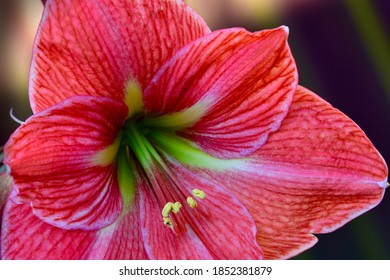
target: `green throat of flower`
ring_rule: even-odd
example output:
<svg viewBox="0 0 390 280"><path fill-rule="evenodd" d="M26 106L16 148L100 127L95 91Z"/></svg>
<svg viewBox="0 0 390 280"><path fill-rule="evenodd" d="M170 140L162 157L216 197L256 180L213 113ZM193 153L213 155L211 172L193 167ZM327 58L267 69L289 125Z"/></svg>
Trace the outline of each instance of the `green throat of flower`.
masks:
<svg viewBox="0 0 390 280"><path fill-rule="evenodd" d="M203 116L207 107L201 102L181 112L155 117L144 112L142 100L142 92L136 83L128 83L127 90L126 103L129 108L129 114L124 126L120 132L116 141L95 158L100 164L106 164L116 160L118 165L118 181L124 204L124 209L128 209L133 203L139 181L145 182L157 199L161 210L161 221L176 232L186 232L185 224L189 223L193 228L194 224L194 216L192 211L197 211L207 216L211 216L211 211L205 206L202 200L206 199L206 194L195 186L189 190L183 184L172 169L172 160L191 168L224 169L234 166L239 160L225 160L214 157L199 149L193 142L178 136L176 132L190 126Z"/></svg>

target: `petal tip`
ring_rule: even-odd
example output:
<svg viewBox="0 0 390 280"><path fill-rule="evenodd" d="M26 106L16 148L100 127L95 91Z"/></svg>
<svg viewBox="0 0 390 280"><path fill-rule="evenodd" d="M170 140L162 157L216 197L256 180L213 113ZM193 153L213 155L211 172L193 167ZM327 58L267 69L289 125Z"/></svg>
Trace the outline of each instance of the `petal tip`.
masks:
<svg viewBox="0 0 390 280"><path fill-rule="evenodd" d="M289 34L289 27L284 25L283 25L279 28L283 29L286 34L287 37Z"/></svg>
<svg viewBox="0 0 390 280"><path fill-rule="evenodd" d="M390 184L387 180L387 177L386 179L380 182L378 182L379 187L383 188L384 189L388 188L390 185Z"/></svg>

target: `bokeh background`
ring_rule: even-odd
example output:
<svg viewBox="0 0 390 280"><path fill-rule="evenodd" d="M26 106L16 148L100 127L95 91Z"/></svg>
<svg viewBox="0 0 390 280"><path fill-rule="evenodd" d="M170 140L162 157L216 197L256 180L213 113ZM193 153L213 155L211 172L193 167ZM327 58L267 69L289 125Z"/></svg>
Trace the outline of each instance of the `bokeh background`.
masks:
<svg viewBox="0 0 390 280"><path fill-rule="evenodd" d="M285 25L290 27L289 43L297 63L300 76L300 83L314 91L350 117L363 129L388 163L390 162L390 0L188 0L187 2L203 17L213 30L239 26L253 31ZM0 4L0 118L0 146L4 145L10 135L19 125L9 117L10 108L13 108L14 115L23 121L32 114L29 107L27 85L32 43L43 7L40 0L2 0ZM317 235L319 243L296 259L390 259L390 194L387 193L380 205L331 234Z"/></svg>

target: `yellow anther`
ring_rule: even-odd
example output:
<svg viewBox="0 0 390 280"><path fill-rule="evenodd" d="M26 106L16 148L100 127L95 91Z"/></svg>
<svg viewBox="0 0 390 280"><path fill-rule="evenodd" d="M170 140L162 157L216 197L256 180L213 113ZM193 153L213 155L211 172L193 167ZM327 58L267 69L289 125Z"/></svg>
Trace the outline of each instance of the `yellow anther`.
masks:
<svg viewBox="0 0 390 280"><path fill-rule="evenodd" d="M167 227L172 227L172 223L171 219L167 217L163 217L163 221L164 225L169 226Z"/></svg>
<svg viewBox="0 0 390 280"><path fill-rule="evenodd" d="M191 197L187 197L187 202L191 208L195 208L197 206L197 202Z"/></svg>
<svg viewBox="0 0 390 280"><path fill-rule="evenodd" d="M171 203L173 202L171 202L166 203L166 204L162 210L163 221L164 225L171 227L172 227L172 222L170 218L169 217L170 212L177 213L179 212L182 206L179 202Z"/></svg>
<svg viewBox="0 0 390 280"><path fill-rule="evenodd" d="M172 205L171 211L176 214L177 213L179 212L182 206L180 202L176 202L173 204Z"/></svg>
<svg viewBox="0 0 390 280"><path fill-rule="evenodd" d="M167 218L169 214L172 210L172 206L175 205L171 202L168 202L164 207L162 211L162 216L165 218Z"/></svg>
<svg viewBox="0 0 390 280"><path fill-rule="evenodd" d="M193 189L192 192L193 195L198 198L203 199L204 199L206 195L205 194L204 192L198 189Z"/></svg>

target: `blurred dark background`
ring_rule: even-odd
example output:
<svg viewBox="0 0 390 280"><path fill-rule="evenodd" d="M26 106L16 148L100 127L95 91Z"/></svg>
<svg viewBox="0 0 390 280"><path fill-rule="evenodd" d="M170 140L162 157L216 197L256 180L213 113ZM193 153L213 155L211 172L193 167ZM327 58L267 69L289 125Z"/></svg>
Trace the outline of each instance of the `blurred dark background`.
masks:
<svg viewBox="0 0 390 280"><path fill-rule="evenodd" d="M390 162L390 113L390 0L192 0L186 1L203 16L213 29L240 26L252 31L275 27L283 24L289 26L290 30L289 42L298 66L301 84L311 89L353 119L365 132L388 163ZM28 102L27 79L32 42L43 6L39 0L9 0L0 2L1 37L0 52L0 117L1 121L0 146L4 145L8 137L18 126L9 116L9 109L13 108L15 116L24 121L31 113ZM297 259L390 259L390 225L389 221L390 205L390 196L386 193L383 201L377 207L330 234L318 235L319 241L313 248L297 257Z"/></svg>

